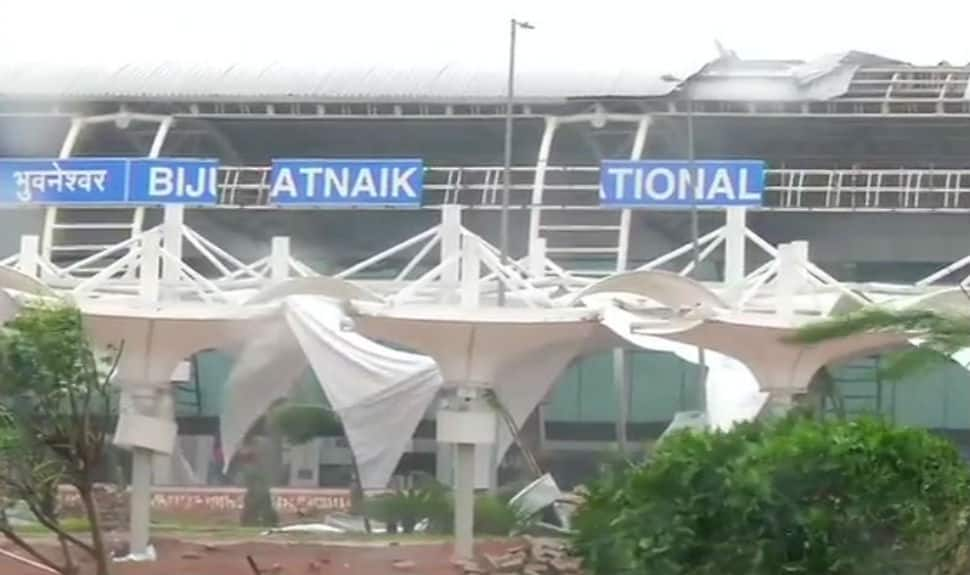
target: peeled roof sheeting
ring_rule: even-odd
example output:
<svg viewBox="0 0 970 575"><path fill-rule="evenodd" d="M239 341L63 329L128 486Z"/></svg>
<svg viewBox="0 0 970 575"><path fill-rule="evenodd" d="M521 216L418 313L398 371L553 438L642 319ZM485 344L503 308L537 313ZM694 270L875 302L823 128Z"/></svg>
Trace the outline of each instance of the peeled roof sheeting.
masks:
<svg viewBox="0 0 970 575"><path fill-rule="evenodd" d="M692 97L699 100L738 101L822 101L839 97L846 93L856 72L863 66L901 64L878 56L857 52L847 52L825 56L808 62L796 61L749 61L727 58L713 62L692 79L690 90Z"/></svg>

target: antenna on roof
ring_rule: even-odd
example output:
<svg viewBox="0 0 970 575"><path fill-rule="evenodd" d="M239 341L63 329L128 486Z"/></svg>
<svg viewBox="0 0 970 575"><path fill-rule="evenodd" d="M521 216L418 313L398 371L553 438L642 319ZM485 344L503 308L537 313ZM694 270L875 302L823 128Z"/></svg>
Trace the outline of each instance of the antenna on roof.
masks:
<svg viewBox="0 0 970 575"><path fill-rule="evenodd" d="M715 39L714 42L719 55L719 59L738 59L737 54L732 50L725 48L723 44L719 40Z"/></svg>

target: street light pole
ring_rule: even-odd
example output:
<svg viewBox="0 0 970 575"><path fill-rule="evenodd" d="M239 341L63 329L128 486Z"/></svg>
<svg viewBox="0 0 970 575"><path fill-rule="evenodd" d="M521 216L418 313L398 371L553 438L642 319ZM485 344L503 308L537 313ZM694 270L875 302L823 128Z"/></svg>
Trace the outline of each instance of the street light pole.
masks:
<svg viewBox="0 0 970 575"><path fill-rule="evenodd" d="M511 184L511 172L512 150L515 66L516 40L517 29L535 29L532 25L527 22L515 20L510 18L509 57L506 102L503 181L500 227L500 260L503 267L507 266L509 258L509 211ZM506 287L501 277L498 277L498 305L503 308L506 303Z"/></svg>
<svg viewBox="0 0 970 575"><path fill-rule="evenodd" d="M686 107L687 155L687 165L691 199L690 208L690 215L692 250L692 272L696 278L699 273L700 257L699 234L699 214L697 196L699 182L696 176L696 158L694 124L694 102L685 84L683 90ZM698 383L700 408L706 412L707 408L706 401L706 365L705 348L698 346Z"/></svg>

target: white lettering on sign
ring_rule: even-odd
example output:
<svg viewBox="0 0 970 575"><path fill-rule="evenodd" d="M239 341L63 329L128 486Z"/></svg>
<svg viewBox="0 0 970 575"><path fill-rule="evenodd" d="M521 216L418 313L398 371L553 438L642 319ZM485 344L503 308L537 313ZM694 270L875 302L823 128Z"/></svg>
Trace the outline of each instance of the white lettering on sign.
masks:
<svg viewBox="0 0 970 575"><path fill-rule="evenodd" d="M359 199L363 200L405 198L418 198L418 193L413 184L412 179L417 173L418 167L403 168L399 166L361 167L354 169L343 167L314 166L296 168L282 167L278 169L270 191L271 199L285 194L294 199L300 198L328 200L340 198Z"/></svg>
<svg viewBox="0 0 970 575"><path fill-rule="evenodd" d="M691 169L687 167L617 167L606 167L606 175L610 196L609 200L613 202L628 201L650 203L690 203L692 194L697 202L716 205L759 201L761 197L758 191L750 189L750 177L748 168L742 167L732 169L728 167L698 167L693 170L693 182Z"/></svg>
<svg viewBox="0 0 970 575"><path fill-rule="evenodd" d="M183 167L150 166L148 170L148 197L181 197L195 199L214 194L216 188L217 168L210 166L202 166L191 168Z"/></svg>
<svg viewBox="0 0 970 575"><path fill-rule="evenodd" d="M49 191L63 192L64 190L71 191L81 190L87 192L92 192L94 187L101 192L105 191L105 186L107 175L107 170L63 170L57 162L52 162L53 170L39 170L15 171L13 175L17 186L17 198L23 202L29 202L37 195L41 195Z"/></svg>

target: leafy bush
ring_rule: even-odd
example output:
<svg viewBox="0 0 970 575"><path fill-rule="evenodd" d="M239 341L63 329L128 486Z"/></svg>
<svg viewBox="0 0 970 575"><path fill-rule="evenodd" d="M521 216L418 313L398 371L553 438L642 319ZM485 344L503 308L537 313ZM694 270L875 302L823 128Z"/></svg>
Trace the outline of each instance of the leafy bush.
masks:
<svg viewBox="0 0 970 575"><path fill-rule="evenodd" d="M434 533L449 534L453 531L454 504L451 491L430 477L423 474L416 474L409 479L410 487L396 489L391 492L368 499L365 507L369 516L387 524L389 532L411 533L420 522L427 520L427 530ZM479 494L475 499L475 533L485 535L507 535L524 527L526 523L508 501L515 492L502 492L497 495Z"/></svg>
<svg viewBox="0 0 970 575"><path fill-rule="evenodd" d="M966 568L967 511L970 506L970 474L954 448L946 441L924 431L892 427L880 421L822 422L802 417L790 417L774 423L745 424L728 433L682 433L667 438L649 464L631 467L595 482L575 520L574 547L594 573L606 575L627 572L662 574L761 574L958 573Z"/></svg>
<svg viewBox="0 0 970 575"><path fill-rule="evenodd" d="M625 488L634 465L624 462L617 462L613 464L604 465L600 476L585 486L584 503L580 510L572 519L572 526L575 534L572 543L574 553L584 558L585 565L592 573L601 574L621 575L630 571L633 563L633 543L627 539L616 535L616 520L623 511Z"/></svg>
<svg viewBox="0 0 970 575"><path fill-rule="evenodd" d="M367 500L365 507L368 516L386 524L389 533L394 533L400 531L404 533L412 533L417 525L422 521L444 513L448 509L447 496L443 488L432 482L420 481L407 488L399 488L390 493L377 496Z"/></svg>

